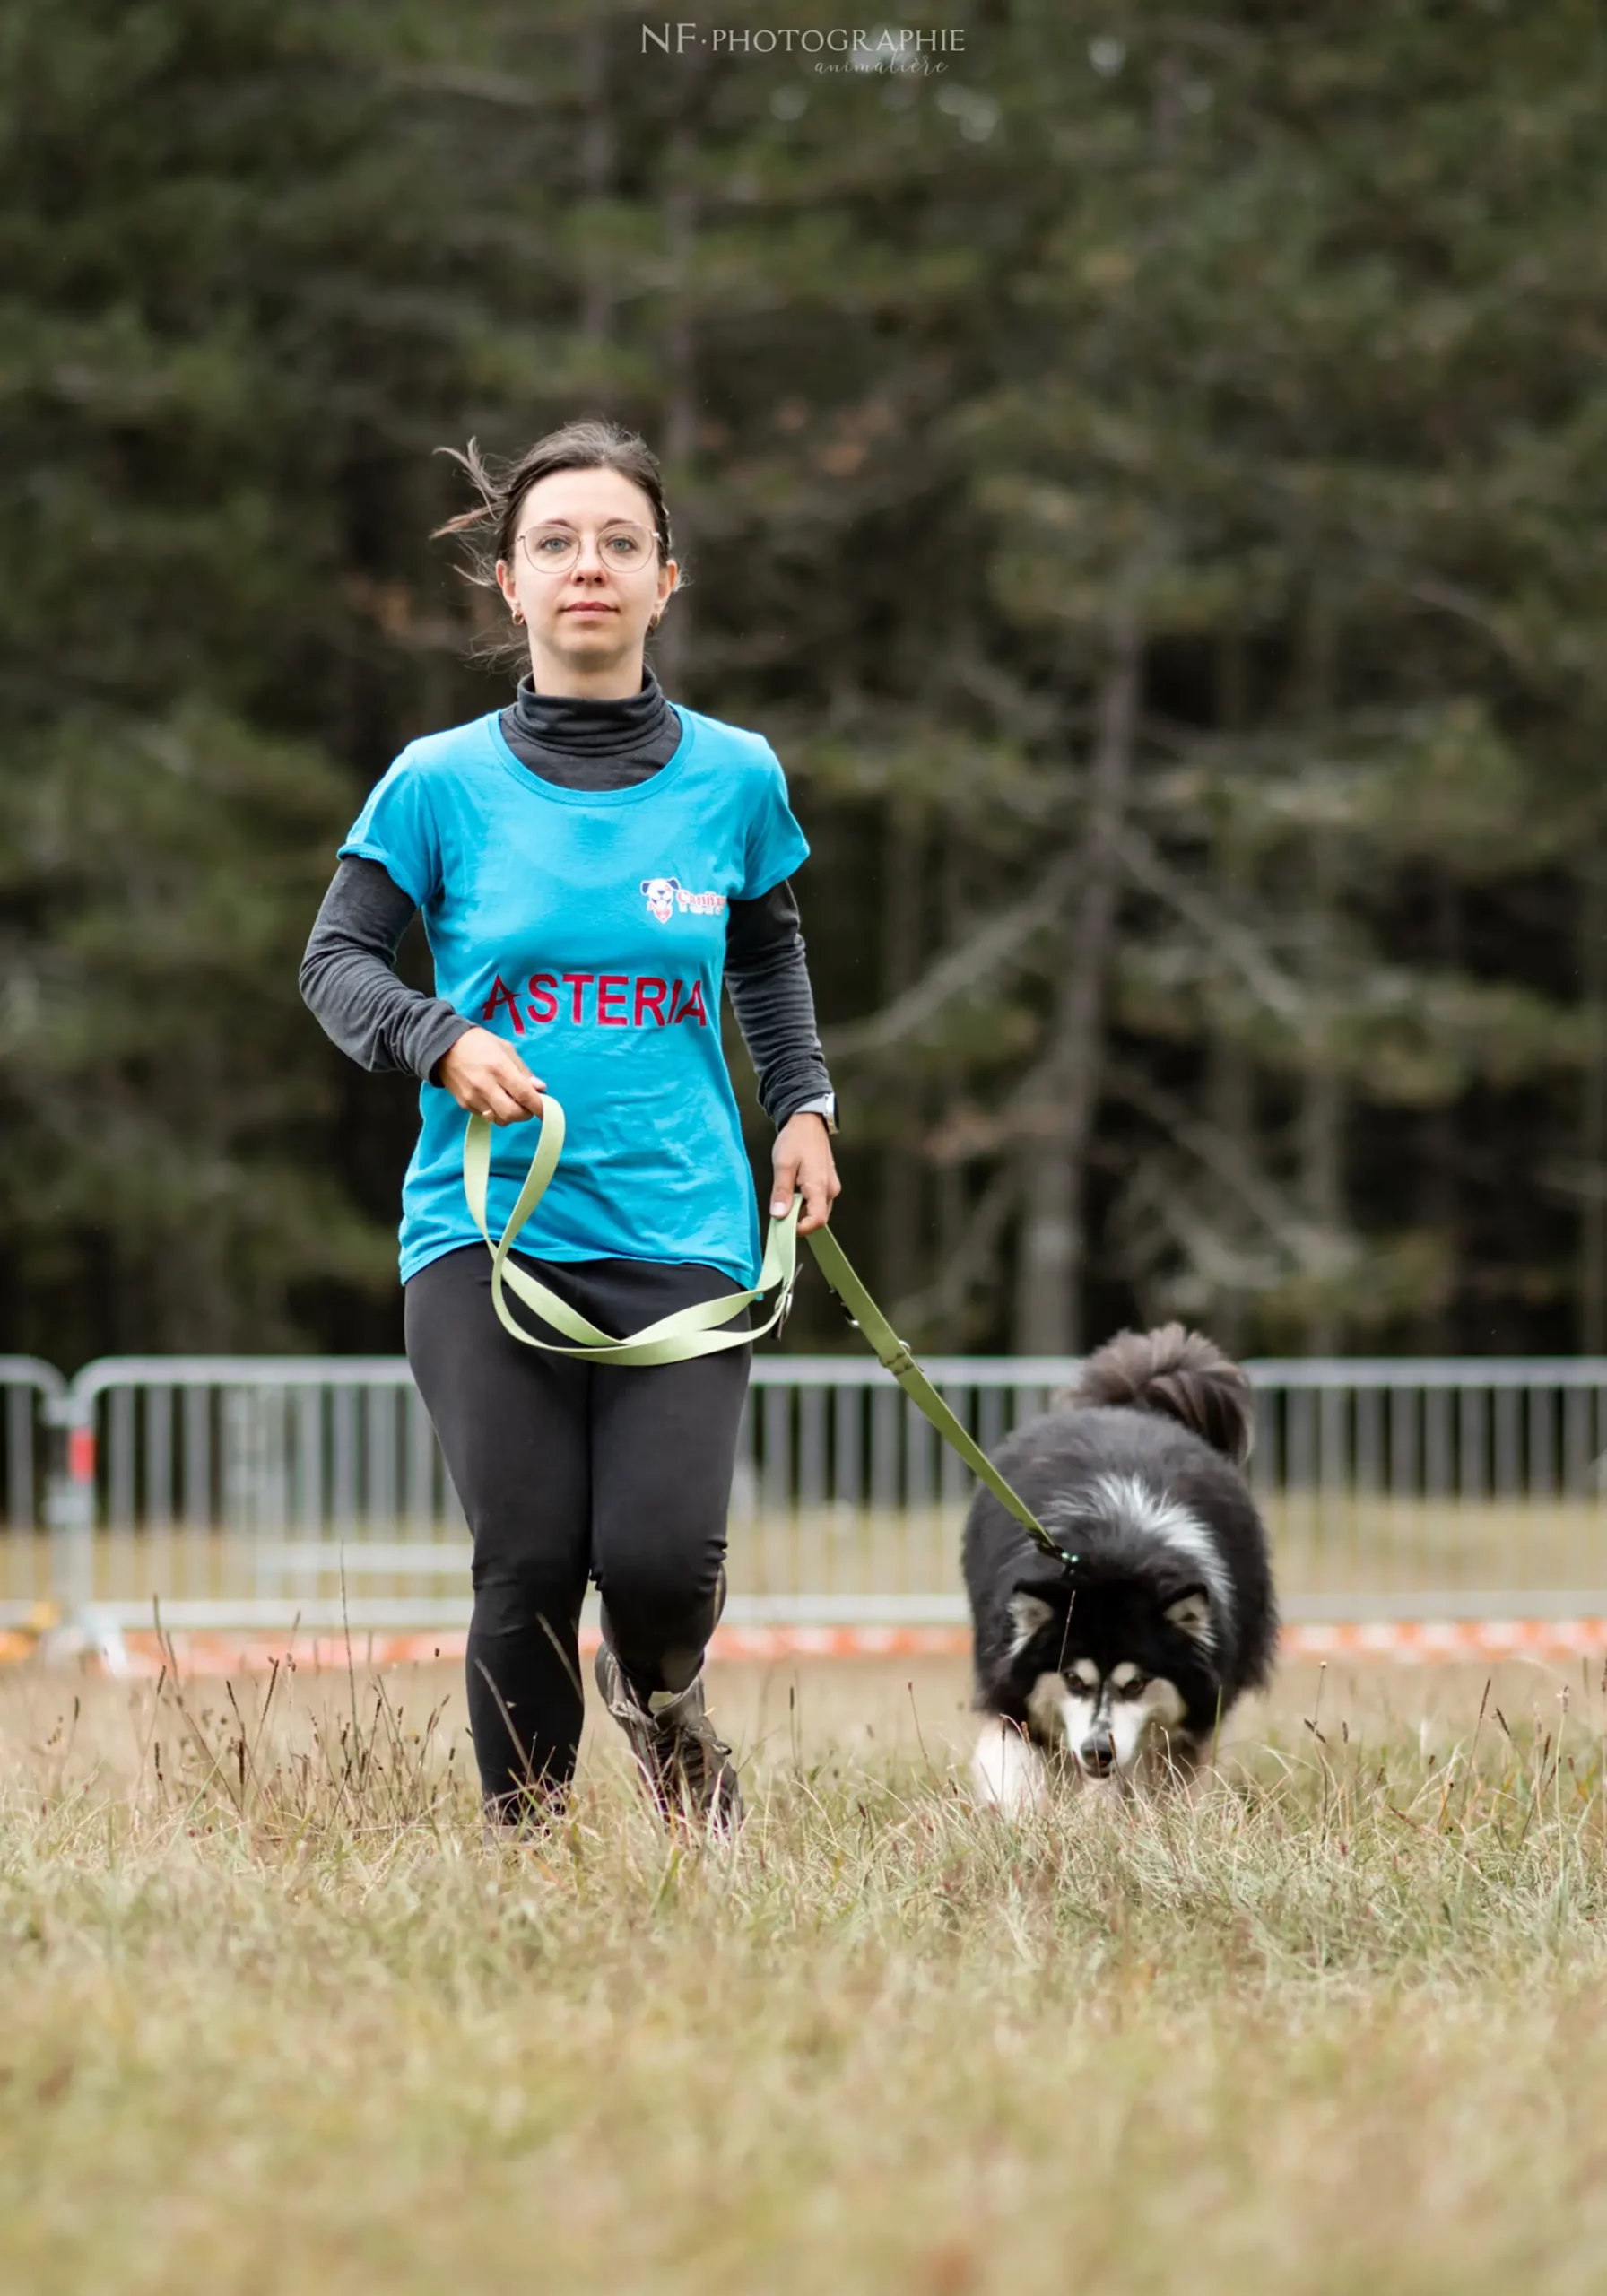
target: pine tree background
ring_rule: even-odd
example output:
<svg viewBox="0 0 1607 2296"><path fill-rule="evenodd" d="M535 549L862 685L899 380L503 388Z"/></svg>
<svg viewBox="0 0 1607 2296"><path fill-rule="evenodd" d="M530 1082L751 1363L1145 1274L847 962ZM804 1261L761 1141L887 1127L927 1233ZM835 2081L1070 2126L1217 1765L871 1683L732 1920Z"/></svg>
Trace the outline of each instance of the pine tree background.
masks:
<svg viewBox="0 0 1607 2296"><path fill-rule="evenodd" d="M603 409L642 428L663 456L687 575L656 658L671 694L771 735L815 850L799 885L820 1012L844 1107L842 1234L875 1289L919 1343L946 1349L1073 1349L1124 1320L1182 1312L1247 1351L1607 1352L1607 552L1606 25L1593 0L1192 8L984 0L878 13L875 26L958 34L939 71L837 70L752 42L779 13L734 0L699 27L732 37L669 55L613 0L313 6L305 0L14 0L0 22L0 1344L72 1365L106 1350L397 1346L393 1224L417 1089L344 1064L299 1004L295 965L343 830L406 739L493 707L507 683L467 659L480 608L428 531L461 501L443 443L512 450L574 413ZM842 1328L812 1292L788 1344L837 1345ZM768 1146L734 1036L758 1169ZM795 33L842 13L797 0Z"/></svg>

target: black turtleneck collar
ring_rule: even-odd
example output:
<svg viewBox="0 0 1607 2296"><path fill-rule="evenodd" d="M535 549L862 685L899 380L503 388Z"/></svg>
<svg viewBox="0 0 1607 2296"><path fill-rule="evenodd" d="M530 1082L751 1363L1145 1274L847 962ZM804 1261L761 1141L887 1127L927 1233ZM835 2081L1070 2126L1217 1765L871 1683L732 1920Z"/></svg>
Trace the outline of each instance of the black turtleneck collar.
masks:
<svg viewBox="0 0 1607 2296"><path fill-rule="evenodd" d="M504 713L503 727L512 744L514 728L531 750L541 753L541 762L526 758L540 772L551 755L589 760L612 759L656 766L666 763L681 739L680 723L649 668L644 670L642 685L636 694L618 700L559 696L537 692L528 673L520 683L513 707ZM523 744L515 744L516 752L523 755Z"/></svg>

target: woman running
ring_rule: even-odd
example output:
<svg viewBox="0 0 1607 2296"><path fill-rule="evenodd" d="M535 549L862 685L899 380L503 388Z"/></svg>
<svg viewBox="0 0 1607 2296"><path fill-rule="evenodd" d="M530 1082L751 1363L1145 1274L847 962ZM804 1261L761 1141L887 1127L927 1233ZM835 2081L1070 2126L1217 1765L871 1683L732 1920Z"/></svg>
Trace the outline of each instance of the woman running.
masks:
<svg viewBox="0 0 1607 2296"><path fill-rule="evenodd" d="M518 1262L595 1325L623 1336L679 1309L751 1285L759 1265L758 1212L719 1030L723 979L756 1068L761 1105L777 1126L772 1211L803 1195L802 1232L825 1222L839 1187L830 1142L836 1106L821 1050L791 876L807 856L777 759L762 737L666 701L643 657L678 579L658 465L642 440L608 422L583 421L550 434L508 468L460 456L481 500L439 530L468 543L473 578L497 589L527 644L528 668L509 707L409 744L375 788L344 843L300 969L304 998L334 1041L368 1070L407 1070L421 1077L421 1130L404 1184L400 1235L406 1352L473 1535L468 1709L488 1819L508 1827L560 1804L573 1772L583 1716L577 1636L588 1576L604 1597L596 1682L660 1809L729 1831L742 1814L735 1768L705 1711L702 1658L724 1600L726 1517L750 1349L647 1369L596 1365L520 1344L492 1311L490 1258L465 1197L462 1147L469 1112L494 1125L488 1218L499 1234L528 1165L547 1085L569 1120L558 1173L521 1236ZM398 944L416 909L423 912L439 994L409 989L394 970Z"/></svg>

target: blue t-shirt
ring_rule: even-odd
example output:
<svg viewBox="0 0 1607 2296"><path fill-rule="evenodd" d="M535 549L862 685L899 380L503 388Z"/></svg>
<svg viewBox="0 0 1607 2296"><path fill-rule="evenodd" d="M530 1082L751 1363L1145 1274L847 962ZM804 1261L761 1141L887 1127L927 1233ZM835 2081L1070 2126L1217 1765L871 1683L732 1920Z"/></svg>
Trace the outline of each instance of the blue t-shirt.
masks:
<svg viewBox="0 0 1607 2296"><path fill-rule="evenodd" d="M810 849L790 810L781 765L763 737L678 707L683 734L673 758L645 782L606 792L576 791L545 781L517 761L494 714L410 744L372 792L340 852L379 862L423 913L439 994L465 1017L507 1039L564 1106L568 1136L559 1171L519 1239L519 1250L558 1262L611 1257L712 1265L745 1286L758 1274L760 1236L754 1190L720 1038L720 1002L729 900L758 899L797 869ZM421 1087L421 1131L404 1179L400 1237L403 1281L444 1253L480 1240L465 1197L461 1159L466 1115L441 1086ZM500 1233L528 1165L538 1128L534 1121L493 1128L489 1222Z"/></svg>

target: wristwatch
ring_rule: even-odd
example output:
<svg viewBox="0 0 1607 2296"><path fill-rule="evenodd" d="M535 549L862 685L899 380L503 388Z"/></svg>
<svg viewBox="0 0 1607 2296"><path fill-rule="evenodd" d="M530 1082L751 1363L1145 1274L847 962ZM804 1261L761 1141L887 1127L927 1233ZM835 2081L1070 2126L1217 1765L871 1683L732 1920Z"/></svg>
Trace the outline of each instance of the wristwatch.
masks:
<svg viewBox="0 0 1607 2296"><path fill-rule="evenodd" d="M793 1110L791 1114L813 1113L822 1117L829 1133L834 1135L838 1131L837 1098L834 1092L829 1092L806 1101Z"/></svg>

